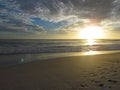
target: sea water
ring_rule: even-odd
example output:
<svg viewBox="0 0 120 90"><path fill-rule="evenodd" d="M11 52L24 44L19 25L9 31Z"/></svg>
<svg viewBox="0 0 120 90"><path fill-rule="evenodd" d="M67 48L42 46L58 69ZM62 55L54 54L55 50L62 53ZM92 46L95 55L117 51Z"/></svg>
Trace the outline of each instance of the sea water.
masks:
<svg viewBox="0 0 120 90"><path fill-rule="evenodd" d="M18 39L20 40L0 40L0 66L9 65L19 64L22 63L39 60L47 60L53 58L63 57L70 56L88 55L90 55L101 54L117 52L120 52L120 40L108 40L104 39L94 40L89 40L71 39L48 39L26 40L27 39L23 40Z"/></svg>

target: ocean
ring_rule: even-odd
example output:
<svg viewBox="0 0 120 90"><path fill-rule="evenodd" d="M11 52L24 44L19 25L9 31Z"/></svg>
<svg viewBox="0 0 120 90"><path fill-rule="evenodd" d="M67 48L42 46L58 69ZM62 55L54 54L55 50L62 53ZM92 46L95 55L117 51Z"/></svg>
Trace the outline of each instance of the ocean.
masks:
<svg viewBox="0 0 120 90"><path fill-rule="evenodd" d="M107 40L107 39L88 40L74 39L32 39L26 40L28 39L23 40L23 39L14 40L10 40L8 40L4 39L0 40L0 66L12 65L29 62L39 60L46 60L54 58L70 56L87 55L103 54L107 53L120 52L120 40L118 39L110 40L112 39Z"/></svg>

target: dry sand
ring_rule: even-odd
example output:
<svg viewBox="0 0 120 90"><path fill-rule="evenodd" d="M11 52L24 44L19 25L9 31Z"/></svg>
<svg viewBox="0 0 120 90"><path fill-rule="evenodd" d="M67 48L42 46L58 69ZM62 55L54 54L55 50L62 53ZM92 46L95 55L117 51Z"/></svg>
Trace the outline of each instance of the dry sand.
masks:
<svg viewBox="0 0 120 90"><path fill-rule="evenodd" d="M37 61L23 64L10 67L2 68L1 66L0 71L0 90L120 90L120 53L115 53L117 54L96 55L92 56L81 56L69 57L59 58L51 60L43 61Z"/></svg>

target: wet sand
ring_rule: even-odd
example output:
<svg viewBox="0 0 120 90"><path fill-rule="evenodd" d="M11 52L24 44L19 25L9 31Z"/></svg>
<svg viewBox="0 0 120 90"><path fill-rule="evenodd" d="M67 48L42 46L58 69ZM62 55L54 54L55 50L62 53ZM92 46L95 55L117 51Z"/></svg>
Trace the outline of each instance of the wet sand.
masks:
<svg viewBox="0 0 120 90"><path fill-rule="evenodd" d="M50 60L40 61L31 62L18 65L9 67L0 67L0 90L120 90L120 53L115 53L113 54L96 55L86 56L75 56L59 58L54 59Z"/></svg>

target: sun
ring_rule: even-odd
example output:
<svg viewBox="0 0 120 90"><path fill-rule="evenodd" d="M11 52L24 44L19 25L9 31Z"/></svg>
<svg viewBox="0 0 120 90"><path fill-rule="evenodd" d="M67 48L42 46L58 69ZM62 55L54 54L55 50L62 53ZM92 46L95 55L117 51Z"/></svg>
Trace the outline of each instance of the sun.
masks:
<svg viewBox="0 0 120 90"><path fill-rule="evenodd" d="M96 26L87 26L89 27L85 27L80 33L80 39L90 39L88 40L95 39L99 39L103 38L103 31L102 27Z"/></svg>

